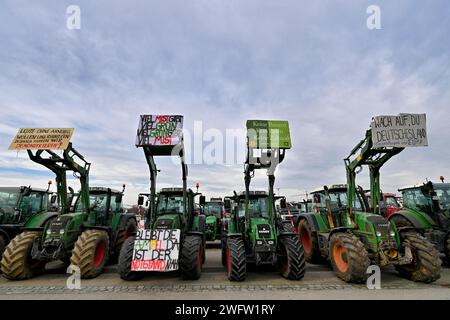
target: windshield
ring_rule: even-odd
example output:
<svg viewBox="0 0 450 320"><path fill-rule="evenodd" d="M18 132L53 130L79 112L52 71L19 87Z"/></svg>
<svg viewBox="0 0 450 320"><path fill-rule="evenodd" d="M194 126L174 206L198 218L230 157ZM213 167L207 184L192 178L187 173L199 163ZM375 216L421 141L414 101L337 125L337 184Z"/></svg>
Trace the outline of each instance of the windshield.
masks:
<svg viewBox="0 0 450 320"><path fill-rule="evenodd" d="M394 196L387 196L386 198L385 196L385 201L387 206L391 206L394 207L399 208L400 206L397 200Z"/></svg>
<svg viewBox="0 0 450 320"><path fill-rule="evenodd" d="M329 192L330 200L332 208L335 207L339 208L339 209L348 207L348 203L347 192L345 191L331 191L333 192ZM358 210L362 210L363 208L361 201L358 195L355 198L354 202L353 209Z"/></svg>
<svg viewBox="0 0 450 320"><path fill-rule="evenodd" d="M441 204L444 209L449 209L450 207L450 187L446 186L435 186L435 191L439 199L440 204Z"/></svg>
<svg viewBox="0 0 450 320"><path fill-rule="evenodd" d="M264 198L250 198L248 207L249 217L259 217L268 218L268 198L266 197ZM244 201L240 203L239 208L239 217L244 217L245 215L245 203Z"/></svg>
<svg viewBox="0 0 450 320"><path fill-rule="evenodd" d="M206 216L210 216L213 215L220 218L222 211L222 207L220 203L206 203L204 208L205 214Z"/></svg>
<svg viewBox="0 0 450 320"><path fill-rule="evenodd" d="M107 194L90 194L89 199L90 205L90 209L95 211L100 212L106 211L107 203L107 198L108 198ZM75 211L79 212L84 210L83 205L80 196L77 201L77 203Z"/></svg>
<svg viewBox="0 0 450 320"><path fill-rule="evenodd" d="M17 192L11 191L1 191L0 194L0 209L1 209L9 211L14 210L15 206L16 207L19 195Z"/></svg>
<svg viewBox="0 0 450 320"><path fill-rule="evenodd" d="M156 211L158 215L169 214L183 214L184 210L183 209L183 196L181 195L168 195L160 194L159 198L158 199L157 209Z"/></svg>

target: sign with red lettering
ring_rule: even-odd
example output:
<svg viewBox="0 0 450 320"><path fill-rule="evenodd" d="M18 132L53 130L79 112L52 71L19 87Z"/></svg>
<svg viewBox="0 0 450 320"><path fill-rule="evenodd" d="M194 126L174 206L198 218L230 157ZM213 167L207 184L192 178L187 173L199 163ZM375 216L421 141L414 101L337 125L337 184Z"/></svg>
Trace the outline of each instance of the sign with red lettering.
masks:
<svg viewBox="0 0 450 320"><path fill-rule="evenodd" d="M141 115L139 126L137 133L136 145L137 147L152 146L175 146L182 143L182 139L183 135L182 131L183 125L183 116L179 115Z"/></svg>
<svg viewBox="0 0 450 320"><path fill-rule="evenodd" d="M143 229L139 229L137 232L134 248L133 257L131 267L131 271L157 271L164 272L178 270L178 261L180 246L180 229L157 229L153 230Z"/></svg>

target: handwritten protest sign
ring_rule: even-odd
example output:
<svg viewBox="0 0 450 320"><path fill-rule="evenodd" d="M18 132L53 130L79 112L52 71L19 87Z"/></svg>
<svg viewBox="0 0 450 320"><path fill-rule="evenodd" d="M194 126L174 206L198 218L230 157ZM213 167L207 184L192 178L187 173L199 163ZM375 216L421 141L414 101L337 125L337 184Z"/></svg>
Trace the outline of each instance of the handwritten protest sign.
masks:
<svg viewBox="0 0 450 320"><path fill-rule="evenodd" d="M428 146L428 141L426 123L426 114L401 114L396 116L378 116L374 118L371 125L373 146L376 148L383 147L399 147L403 148L408 147L413 147Z"/></svg>
<svg viewBox="0 0 450 320"><path fill-rule="evenodd" d="M132 271L159 271L164 272L173 271L178 269L178 261L180 246L180 229L157 229L153 230L143 229L138 229L134 247L133 258L131 268Z"/></svg>
<svg viewBox="0 0 450 320"><path fill-rule="evenodd" d="M183 116L179 115L141 115L137 135L136 146L140 147L147 146L174 146L180 144L182 141Z"/></svg>
<svg viewBox="0 0 450 320"><path fill-rule="evenodd" d="M72 128L21 128L16 135L8 149L11 150L62 150L67 148L70 142L74 129Z"/></svg>
<svg viewBox="0 0 450 320"><path fill-rule="evenodd" d="M283 121L251 120L247 120L247 130L248 144L249 148L259 149L268 149L272 148L277 149L291 149L291 141L290 134L289 125L288 121Z"/></svg>

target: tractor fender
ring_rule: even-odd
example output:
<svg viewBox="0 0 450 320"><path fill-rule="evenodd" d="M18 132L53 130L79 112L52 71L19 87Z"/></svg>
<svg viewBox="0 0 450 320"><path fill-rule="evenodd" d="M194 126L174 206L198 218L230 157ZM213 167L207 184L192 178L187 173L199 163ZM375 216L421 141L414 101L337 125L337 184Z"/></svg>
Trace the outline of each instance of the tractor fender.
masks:
<svg viewBox="0 0 450 320"><path fill-rule="evenodd" d="M332 236L337 233L345 232L353 230L355 230L355 228L345 227L339 227L335 228L330 231L328 239L331 239Z"/></svg>
<svg viewBox="0 0 450 320"><path fill-rule="evenodd" d="M84 226L82 231L89 230L97 230L106 231L109 237L111 237L111 228L106 226Z"/></svg>
<svg viewBox="0 0 450 320"><path fill-rule="evenodd" d="M297 226L298 226L301 220L306 220L310 226L312 232L316 232L319 231L319 228L316 220L313 214L309 213L305 213L307 214L300 214L295 224Z"/></svg>
<svg viewBox="0 0 450 320"><path fill-rule="evenodd" d="M389 217L389 221L390 221L394 218L392 217L400 216L406 219L416 228L422 229L421 225L420 225L419 221L405 211L397 211ZM400 228L403 230L406 228ZM425 218L428 220L426 216ZM400 229L399 227L398 229ZM434 225L434 222L433 223Z"/></svg>

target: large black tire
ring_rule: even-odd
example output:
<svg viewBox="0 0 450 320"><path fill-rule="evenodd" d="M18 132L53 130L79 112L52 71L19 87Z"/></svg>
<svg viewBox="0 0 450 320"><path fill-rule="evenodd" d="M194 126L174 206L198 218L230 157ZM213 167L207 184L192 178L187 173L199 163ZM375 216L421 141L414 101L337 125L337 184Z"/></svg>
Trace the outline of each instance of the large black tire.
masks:
<svg viewBox="0 0 450 320"><path fill-rule="evenodd" d="M439 256L439 252L438 251L431 242L417 232L406 232L401 235L402 240L410 245L414 259L412 264L399 266L396 266L396 270L400 273L400 275L410 280L417 282L431 283L439 279L440 277L441 266L442 262Z"/></svg>
<svg viewBox="0 0 450 320"><path fill-rule="evenodd" d="M306 219L302 219L298 225L298 235L301 242L303 246L305 258L307 262L312 263L321 263L323 260L319 250L318 240L316 236L312 233L311 227Z"/></svg>
<svg viewBox="0 0 450 320"><path fill-rule="evenodd" d="M142 279L144 276L144 272L140 271L132 271L131 268L133 257L135 238L135 236L130 236L125 241L122 246L119 256L118 261L118 272L121 278L122 279L128 281L136 281Z"/></svg>
<svg viewBox="0 0 450 320"><path fill-rule="evenodd" d="M395 224L396 228L407 227L412 227L413 225L408 219L400 215L392 215L389 220L394 222L393 223Z"/></svg>
<svg viewBox="0 0 450 320"><path fill-rule="evenodd" d="M181 274L183 279L188 280L196 280L200 278L202 269L204 253L204 245L203 240L201 236L193 235L187 235L184 239L182 245L179 258L179 265Z"/></svg>
<svg viewBox="0 0 450 320"><path fill-rule="evenodd" d="M45 266L45 263L41 261L31 259L31 251L35 240L41 237L41 232L28 231L20 234L13 238L6 248L1 261L1 272L4 277L10 280L20 280L32 278L42 272Z"/></svg>
<svg viewBox="0 0 450 320"><path fill-rule="evenodd" d="M243 240L239 238L228 238L227 243L227 249L226 253L227 261L227 276L230 281L241 281L245 280L246 274L246 255L245 246Z"/></svg>
<svg viewBox="0 0 450 320"><path fill-rule="evenodd" d="M446 240L445 245L445 262L447 266L450 266L450 234Z"/></svg>
<svg viewBox="0 0 450 320"><path fill-rule="evenodd" d="M226 255L227 249L227 236L226 232L222 231L221 242L221 261L223 266L226 266L227 262L227 253Z"/></svg>
<svg viewBox="0 0 450 320"><path fill-rule="evenodd" d="M119 229L114 243L112 255L110 259L110 263L114 263L118 261L119 255L121 251L122 245L124 244L125 240L129 238L130 236L135 235L137 231L137 227L136 220L132 218L128 218L124 227Z"/></svg>
<svg viewBox="0 0 450 320"><path fill-rule="evenodd" d="M7 241L4 235L0 235L0 258L2 257L3 253L5 250L7 245Z"/></svg>
<svg viewBox="0 0 450 320"><path fill-rule="evenodd" d="M280 268L280 272L283 277L290 280L300 280L304 277L306 265L304 251L302 245L297 236L286 236L279 239L280 248L281 252L280 261L278 261Z"/></svg>
<svg viewBox="0 0 450 320"><path fill-rule="evenodd" d="M329 254L331 261L332 267L337 276L344 281L350 283L362 283L366 281L367 277L367 270L370 264L368 253L363 243L354 235L350 233L340 232L333 234L330 240Z"/></svg>
<svg viewBox="0 0 450 320"><path fill-rule="evenodd" d="M103 270L105 265L108 260L110 246L108 233L102 230L85 230L78 238L72 251L71 264L80 267L81 278L88 279L97 277Z"/></svg>

